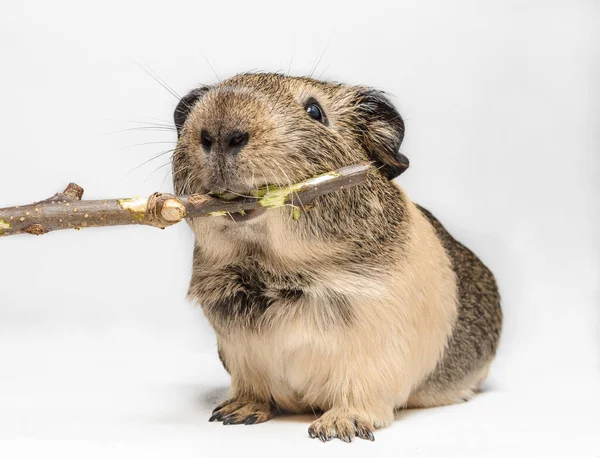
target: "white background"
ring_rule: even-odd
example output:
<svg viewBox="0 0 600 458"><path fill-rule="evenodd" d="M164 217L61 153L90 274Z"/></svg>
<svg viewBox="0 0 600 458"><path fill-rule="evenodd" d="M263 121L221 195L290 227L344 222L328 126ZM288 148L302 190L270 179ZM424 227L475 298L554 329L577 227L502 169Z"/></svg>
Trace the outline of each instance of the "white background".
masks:
<svg viewBox="0 0 600 458"><path fill-rule="evenodd" d="M407 132L403 148L412 166L399 180L413 199L432 210L458 238L477 252L496 274L501 287L505 320L502 344L484 393L465 405L402 413L392 427L376 433L376 442L322 443L307 438L308 417L278 419L258 426L226 426L207 422L211 408L225 397L229 379L217 360L214 336L202 313L184 300L190 273L192 236L184 224L162 232L151 228L102 229L52 234L42 237L19 236L0 240L0 456L232 456L233 452L251 456L476 456L600 456L600 390L599 187L600 5L594 1L394 2L291 2L113 1L93 2L39 1L2 2L0 18L0 207L44 199L74 180L85 188L87 198L124 197L171 190L168 172L168 153L128 174L151 156L174 147L174 132L140 128L151 122L169 122L177 100L143 70L152 69L180 95L197 85L249 70L282 71L353 83L363 83L389 91L406 120Z"/></svg>

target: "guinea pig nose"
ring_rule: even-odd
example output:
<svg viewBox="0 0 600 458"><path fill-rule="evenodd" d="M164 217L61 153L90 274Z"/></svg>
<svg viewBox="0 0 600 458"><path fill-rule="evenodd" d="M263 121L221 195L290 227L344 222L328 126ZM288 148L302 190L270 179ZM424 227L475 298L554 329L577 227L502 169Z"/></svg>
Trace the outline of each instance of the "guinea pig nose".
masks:
<svg viewBox="0 0 600 458"><path fill-rule="evenodd" d="M213 139L207 131L203 129L200 133L200 138L202 146L206 152L209 152L211 148L213 141Z"/></svg>
<svg viewBox="0 0 600 458"><path fill-rule="evenodd" d="M225 139L226 148L227 152L233 155L239 153L242 148L248 143L249 136L248 132L235 131L227 135Z"/></svg>

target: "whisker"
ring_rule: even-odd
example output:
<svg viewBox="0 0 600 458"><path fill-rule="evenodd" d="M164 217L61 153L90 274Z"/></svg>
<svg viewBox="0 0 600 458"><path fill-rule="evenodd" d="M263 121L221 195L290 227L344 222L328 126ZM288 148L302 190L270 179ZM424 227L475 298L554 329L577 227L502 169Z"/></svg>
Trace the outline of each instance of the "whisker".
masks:
<svg viewBox="0 0 600 458"><path fill-rule="evenodd" d="M268 185L268 181L265 176L263 172L261 170L262 179L263 177L263 182L267 184L266 191L266 196L269 197L270 197L270 187Z"/></svg>
<svg viewBox="0 0 600 458"><path fill-rule="evenodd" d="M159 118L149 116L145 115L135 115L138 116L141 118L150 119L148 120L158 121L161 123L163 123L169 125L174 125L174 122L171 120L166 120ZM131 122L135 122L137 121L133 121Z"/></svg>
<svg viewBox="0 0 600 458"><path fill-rule="evenodd" d="M153 156L149 159L145 161L128 172L127 173L127 174L123 176L125 177L137 170L143 166L151 162L152 161L157 159L164 155L174 151L174 149L169 149L171 150L166 150L159 153Z"/></svg>
<svg viewBox="0 0 600 458"><path fill-rule="evenodd" d="M172 132L176 131L176 127L150 126L141 126L143 127L138 127L128 128L102 134L100 135L112 135L126 132L131 131L145 130L158 131L165 131Z"/></svg>
<svg viewBox="0 0 600 458"><path fill-rule="evenodd" d="M324 49L316 63L311 72L309 76L309 78L312 78L313 75L325 54L328 48L329 44L331 40L331 36L330 36L326 44Z"/></svg>
<svg viewBox="0 0 600 458"><path fill-rule="evenodd" d="M253 188L254 190L255 184L255 169L254 165L252 165L252 169L251 184L251 188Z"/></svg>
<svg viewBox="0 0 600 458"><path fill-rule="evenodd" d="M260 199L260 197L238 193L234 191L227 189L227 192L237 196L240 197L255 199Z"/></svg>
<svg viewBox="0 0 600 458"><path fill-rule="evenodd" d="M151 176L159 170L163 168L172 164L172 161L170 161L160 166L151 172L148 176L144 181L145 184Z"/></svg>
<svg viewBox="0 0 600 458"><path fill-rule="evenodd" d="M177 142L173 141L155 141L151 142L147 142L130 145L121 148L121 150L126 149L134 148L135 147L148 145L157 144L168 144L172 145Z"/></svg>
<svg viewBox="0 0 600 458"><path fill-rule="evenodd" d="M181 191L183 194L190 193L191 187L191 183L195 178L195 174L194 176L193 172L189 166L186 166L182 167L178 170L173 172L173 176L174 180L175 178L179 173L186 172L191 172L185 177L185 181L182 183L181 187Z"/></svg>
<svg viewBox="0 0 600 458"><path fill-rule="evenodd" d="M328 65L320 74L320 75L316 78L320 80L324 77L323 76L327 70L332 66L330 65Z"/></svg>
<svg viewBox="0 0 600 458"><path fill-rule="evenodd" d="M294 39L292 51L292 55L290 60L287 75L289 76L291 72L292 65L295 53L295 41Z"/></svg>
<svg viewBox="0 0 600 458"><path fill-rule="evenodd" d="M167 172L164 177L159 187L159 189L163 189L161 188L163 187L166 180L170 173L170 171L167 171Z"/></svg>
<svg viewBox="0 0 600 458"><path fill-rule="evenodd" d="M222 80L213 67L210 62L206 55L198 45L198 49L199 51L202 55L206 63L209 67L213 73L216 78L218 84L219 83L222 81Z"/></svg>
<svg viewBox="0 0 600 458"><path fill-rule="evenodd" d="M156 122L140 121L127 120L123 122L125 122L139 124L161 127L169 127L174 129L176 128L174 124L175 123L160 123Z"/></svg>
<svg viewBox="0 0 600 458"><path fill-rule="evenodd" d="M175 177L180 174L180 173L189 171L189 168L187 167L183 168L181 168L177 170L174 170L172 174L173 176L174 177Z"/></svg>
<svg viewBox="0 0 600 458"><path fill-rule="evenodd" d="M236 225L237 223L237 222L233 217L231 213L232 212L226 212L226 213L232 220L232 222L233 220Z"/></svg>
<svg viewBox="0 0 600 458"><path fill-rule="evenodd" d="M288 186L289 186L291 190L292 186L292 182L288 175L280 165L276 162L275 163L275 164L281 171L286 178L288 182ZM294 192L292 192L291 195L291 206L294 207ZM303 204L300 198L298 198L298 200L303 210L305 211L304 205Z"/></svg>
<svg viewBox="0 0 600 458"><path fill-rule="evenodd" d="M162 127L175 127L174 123L165 121L155 118L147 118L149 119L153 119L161 122L154 122L134 120L125 119L107 118L101 118L106 121L125 123L129 123L147 125L152 125Z"/></svg>
<svg viewBox="0 0 600 458"><path fill-rule="evenodd" d="M283 185L282 187L281 183L277 177L273 172L270 167L268 169L271 174L275 180L278 187L281 192L283 189ZM293 215L294 214L290 213L290 219L286 224L288 227L291 221L292 221ZM270 161L267 163L271 164L275 162Z"/></svg>
<svg viewBox="0 0 600 458"><path fill-rule="evenodd" d="M178 100L181 100L182 97L172 88L153 70L151 68L147 69L138 62L136 62L139 67L143 70L150 76L166 90Z"/></svg>

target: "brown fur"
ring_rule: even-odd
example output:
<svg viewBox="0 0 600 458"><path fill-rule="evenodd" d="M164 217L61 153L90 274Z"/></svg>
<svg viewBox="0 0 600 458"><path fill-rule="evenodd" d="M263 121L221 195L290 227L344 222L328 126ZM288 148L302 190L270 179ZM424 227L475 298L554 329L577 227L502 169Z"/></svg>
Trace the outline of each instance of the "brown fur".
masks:
<svg viewBox="0 0 600 458"><path fill-rule="evenodd" d="M214 86L197 89L182 100L175 114L180 139L174 157L174 182L178 193L230 189L241 194L266 183L285 185L346 165L372 159L378 166L365 185L318 198L312 209L293 222L291 208L272 209L254 219L236 222L226 217L197 218L189 223L196 236L190 297L201 304L217 335L219 354L232 379L231 398L216 409L211 420L249 424L268 420L276 409L292 412L323 411L323 415L310 426L309 435L326 440L336 437L348 441L356 436L372 440L372 431L393 421L395 409L411 406L431 406L455 403L471 396L485 376L497 345L501 323L498 292L492 274L471 252L455 241L429 212L414 205L400 188L389 180L400 171L398 153L405 126L390 102L378 91L274 74L243 74ZM202 129L218 138L231 131L249 132L249 141L238 154L204 150L199 142ZM319 102L328 119L325 125L307 116L305 102L312 98Z"/></svg>

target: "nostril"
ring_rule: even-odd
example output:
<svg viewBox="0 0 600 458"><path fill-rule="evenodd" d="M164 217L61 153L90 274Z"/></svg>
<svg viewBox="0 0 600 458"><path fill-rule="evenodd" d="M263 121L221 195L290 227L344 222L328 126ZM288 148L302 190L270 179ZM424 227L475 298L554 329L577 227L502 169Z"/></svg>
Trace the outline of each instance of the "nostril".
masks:
<svg viewBox="0 0 600 458"><path fill-rule="evenodd" d="M247 144L250 135L246 132L233 132L229 137L228 145L229 149L237 151Z"/></svg>
<svg viewBox="0 0 600 458"><path fill-rule="evenodd" d="M213 141L212 137L209 135L207 131L203 130L202 130L200 134L200 137L201 143L204 149L208 152L210 149L212 145Z"/></svg>

